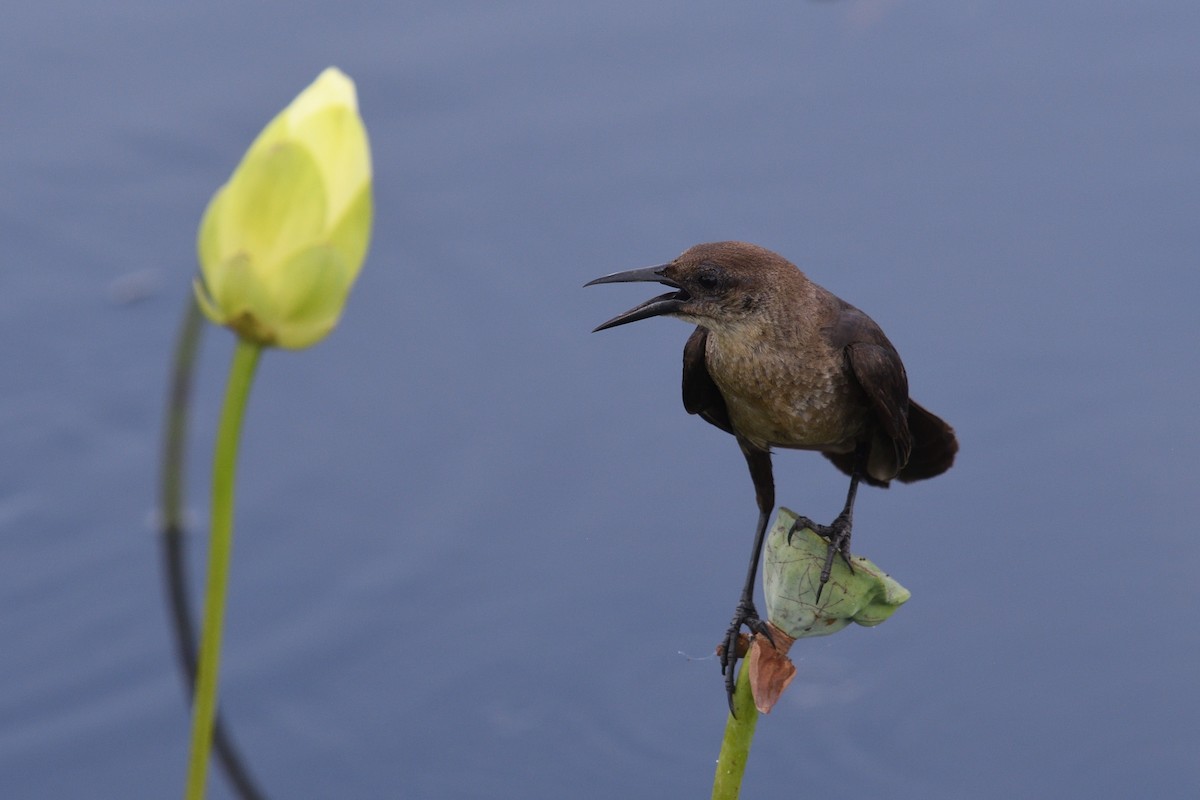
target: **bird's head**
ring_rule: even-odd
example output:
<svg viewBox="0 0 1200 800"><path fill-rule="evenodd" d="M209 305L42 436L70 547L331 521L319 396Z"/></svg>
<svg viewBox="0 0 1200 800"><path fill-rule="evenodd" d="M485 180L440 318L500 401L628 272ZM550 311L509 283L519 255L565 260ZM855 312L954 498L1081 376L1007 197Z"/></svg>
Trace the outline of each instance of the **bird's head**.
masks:
<svg viewBox="0 0 1200 800"><path fill-rule="evenodd" d="M668 315L711 329L718 329L764 317L771 294L770 289L780 282L803 277L797 268L778 254L755 245L741 242L716 242L693 246L667 264L615 273L591 281L585 285L624 282L655 282L671 287L675 290L655 297L599 325L595 332L655 316Z"/></svg>

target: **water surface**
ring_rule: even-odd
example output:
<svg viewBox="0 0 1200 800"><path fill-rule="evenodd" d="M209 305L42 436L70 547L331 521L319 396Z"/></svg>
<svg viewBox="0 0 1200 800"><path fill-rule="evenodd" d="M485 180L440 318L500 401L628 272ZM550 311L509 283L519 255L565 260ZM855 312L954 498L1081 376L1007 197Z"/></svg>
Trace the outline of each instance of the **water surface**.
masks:
<svg viewBox="0 0 1200 800"><path fill-rule="evenodd" d="M1197 316L1200 195L1200 11L1194 3L858 3L505 4L173 5L146 2L37 4L12 10L0 32L0 249L0 365L0 609L0 797L159 797L179 794L189 721L173 659L152 516L168 353L194 270L194 230L205 202L267 119L329 63L354 75L375 151L378 220L371 255L339 331L310 353L267 355L250 405L224 665L223 704L253 770L271 797L706 797L726 711L713 649L735 603L756 516L750 484L733 439L682 412L677 375L686 326L664 319L591 336L592 326L646 297L646 286L579 288L597 274L666 261L696 241L745 238L779 251L881 323L906 359L914 397L956 425L963 449L955 470L935 481L860 494L854 545L910 587L914 600L887 624L797 646L799 676L780 707L760 724L744 794L947 798L1193 796L1200 790L1197 604ZM190 478L199 576L208 456L231 337L212 330L200 366ZM819 519L837 514L845 479L812 453L776 456L780 502ZM232 796L217 777L210 796Z"/></svg>

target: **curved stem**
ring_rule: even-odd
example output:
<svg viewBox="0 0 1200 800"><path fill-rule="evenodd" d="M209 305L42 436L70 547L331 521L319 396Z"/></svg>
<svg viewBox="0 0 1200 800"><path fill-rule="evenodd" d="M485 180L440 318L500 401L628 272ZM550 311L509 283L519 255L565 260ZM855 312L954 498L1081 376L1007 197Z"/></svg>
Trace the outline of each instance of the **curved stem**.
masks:
<svg viewBox="0 0 1200 800"><path fill-rule="evenodd" d="M174 352L164 427L164 442L160 479L160 528L163 564L169 610L175 636L176 650L189 702L193 698L196 676L197 645L187 578L185 536L185 493L184 470L186 459L190 399L196 360L205 327L203 316L193 296L189 293ZM216 755L237 795L244 800L262 800L265 796L255 782L228 732L219 707L214 724L213 745Z"/></svg>
<svg viewBox="0 0 1200 800"><path fill-rule="evenodd" d="M188 408L195 362L204 325L204 319L195 300L189 295L184 316L180 326L172 363L164 435L164 444L160 492L160 508L162 533L168 538L181 536L183 532L184 500L183 466L185 458L188 423Z"/></svg>
<svg viewBox="0 0 1200 800"><path fill-rule="evenodd" d="M749 678L750 667L755 655L751 652L744 660L738 674L733 703L736 715L731 713L728 717L715 775L712 800L736 800L739 795L742 778L744 773L759 714L753 699Z"/></svg>
<svg viewBox="0 0 1200 800"><path fill-rule="evenodd" d="M217 435L213 467L211 534L207 584L193 710L192 734L186 796L187 800L203 799L216 710L220 649L233 538L233 521L236 463L243 417L261 350L261 346L239 338L233 357Z"/></svg>

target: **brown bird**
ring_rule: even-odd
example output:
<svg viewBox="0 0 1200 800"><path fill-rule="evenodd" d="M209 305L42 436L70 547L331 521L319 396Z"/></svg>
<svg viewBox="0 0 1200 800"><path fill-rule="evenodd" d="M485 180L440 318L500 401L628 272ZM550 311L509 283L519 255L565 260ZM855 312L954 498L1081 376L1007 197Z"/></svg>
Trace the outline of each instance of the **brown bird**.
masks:
<svg viewBox="0 0 1200 800"><path fill-rule="evenodd" d="M596 327L597 331L655 316L669 315L697 325L684 347L682 390L684 409L735 436L748 464L759 511L754 547L740 600L724 639L721 660L731 711L740 627L770 636L753 603L753 592L763 540L775 499L770 450L774 447L819 451L851 478L843 510L828 527L802 517L792 531L808 526L830 541L819 588L827 582L835 553L848 560L855 496L860 481L885 488L893 478L905 483L937 476L950 468L959 447L952 427L908 398L907 375L898 353L879 327L868 315L809 280L796 266L772 251L740 241L694 245L669 264L610 274L587 283L656 282L673 288Z"/></svg>

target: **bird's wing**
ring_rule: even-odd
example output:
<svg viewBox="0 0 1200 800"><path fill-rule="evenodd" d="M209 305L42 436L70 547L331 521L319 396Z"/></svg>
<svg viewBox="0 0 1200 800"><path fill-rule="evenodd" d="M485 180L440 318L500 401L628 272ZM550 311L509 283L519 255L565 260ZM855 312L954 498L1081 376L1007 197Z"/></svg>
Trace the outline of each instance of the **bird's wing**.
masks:
<svg viewBox="0 0 1200 800"><path fill-rule="evenodd" d="M698 326L685 344L683 359L682 390L683 405L688 413L697 414L711 424L731 434L733 431L725 401L718 387L711 377L706 364L706 345L708 330Z"/></svg>
<svg viewBox="0 0 1200 800"><path fill-rule="evenodd" d="M907 376L898 352L873 320L855 307L843 303L837 322L826 331L832 344L843 351L851 373L863 391L871 407L876 425L876 440L872 442L867 472L878 481L885 481L894 476L908 461L912 447L912 437L908 425L909 402Z"/></svg>
<svg viewBox="0 0 1200 800"><path fill-rule="evenodd" d="M856 343L848 346L845 352L853 373L872 406L879 432L893 443L895 450L895 462L897 471L907 463L912 443L908 422L908 391L906 375L895 349L876 344Z"/></svg>

